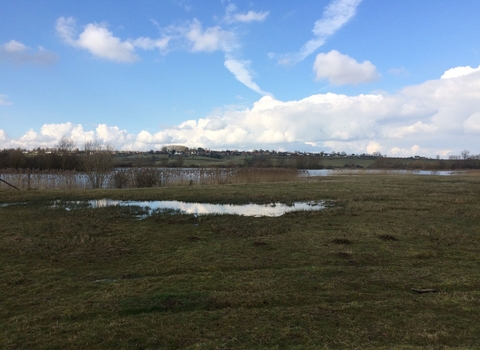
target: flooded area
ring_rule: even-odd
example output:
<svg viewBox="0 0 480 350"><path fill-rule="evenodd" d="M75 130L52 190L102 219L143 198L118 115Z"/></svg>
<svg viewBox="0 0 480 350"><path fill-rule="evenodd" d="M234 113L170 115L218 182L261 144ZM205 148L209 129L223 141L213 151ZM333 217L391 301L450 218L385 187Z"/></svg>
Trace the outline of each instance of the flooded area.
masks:
<svg viewBox="0 0 480 350"><path fill-rule="evenodd" d="M381 174L416 175L447 176L465 174L465 171L407 170L380 170L358 169L307 169L303 170L276 168L157 168L133 168L129 169L119 168L103 176L98 187L105 188L129 188L177 186L192 186L264 182L273 182L303 180L307 180L312 177ZM13 172L0 173L0 179L7 183L0 182L0 189L12 189L11 185L19 189L88 189L93 187L91 179L85 173L69 172Z"/></svg>
<svg viewBox="0 0 480 350"><path fill-rule="evenodd" d="M412 175L420 175L441 176L445 176L460 175L466 172L462 171L454 171L432 170L390 170L368 169L313 169L311 170L305 170L305 176L309 177L324 176L347 175L379 174L389 174Z"/></svg>
<svg viewBox="0 0 480 350"><path fill-rule="evenodd" d="M62 208L66 210L73 210L86 207L95 208L101 208L115 206L136 207L141 209L145 214L141 215L141 219L156 213L169 212L173 214L192 214L197 216L201 215L216 214L224 214L257 217L279 217L289 212L302 211L316 211L324 209L328 206L325 201L305 202L296 202L291 205L281 203L236 205L230 204L222 204L200 203L176 201L123 201L107 199L100 200L78 201L55 201L52 207L57 208Z"/></svg>

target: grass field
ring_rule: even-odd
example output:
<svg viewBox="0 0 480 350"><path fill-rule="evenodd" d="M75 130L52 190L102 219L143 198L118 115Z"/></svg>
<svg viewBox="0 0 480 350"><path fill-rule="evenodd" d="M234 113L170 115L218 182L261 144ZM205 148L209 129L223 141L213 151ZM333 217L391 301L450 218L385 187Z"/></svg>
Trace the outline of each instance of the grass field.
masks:
<svg viewBox="0 0 480 350"><path fill-rule="evenodd" d="M56 191L0 191L0 203L20 203L0 208L0 349L431 349L474 349L480 346L480 175L473 173L461 176L367 175L323 177L304 181L279 183L139 189ZM258 218L234 216L201 216L158 214L143 220L136 220L137 209L121 207L67 211L48 207L52 200L78 200L96 198L140 200L162 199L234 204L330 200L336 205L323 211L290 213L278 218ZM435 293L417 293L411 289L436 289Z"/></svg>

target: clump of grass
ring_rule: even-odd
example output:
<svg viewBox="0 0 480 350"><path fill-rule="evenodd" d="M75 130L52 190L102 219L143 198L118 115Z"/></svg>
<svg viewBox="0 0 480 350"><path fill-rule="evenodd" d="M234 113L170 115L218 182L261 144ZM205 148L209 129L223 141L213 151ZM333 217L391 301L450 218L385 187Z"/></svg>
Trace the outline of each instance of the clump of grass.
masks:
<svg viewBox="0 0 480 350"><path fill-rule="evenodd" d="M342 238L341 238L337 238L332 240L332 243L342 245L349 245L353 243L348 239Z"/></svg>
<svg viewBox="0 0 480 350"><path fill-rule="evenodd" d="M346 259L350 259L352 257L352 253L349 251L340 251L342 252L338 252L336 255L341 258Z"/></svg>
<svg viewBox="0 0 480 350"><path fill-rule="evenodd" d="M398 241L398 238L392 235L388 234L381 234L383 235L379 235L379 238L386 241Z"/></svg>

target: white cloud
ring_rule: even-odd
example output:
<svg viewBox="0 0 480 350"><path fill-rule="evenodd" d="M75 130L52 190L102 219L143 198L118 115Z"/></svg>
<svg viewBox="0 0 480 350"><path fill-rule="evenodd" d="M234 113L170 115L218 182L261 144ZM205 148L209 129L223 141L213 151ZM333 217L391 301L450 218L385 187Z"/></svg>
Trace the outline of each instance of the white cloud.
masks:
<svg viewBox="0 0 480 350"><path fill-rule="evenodd" d="M252 90L262 95L269 95L269 93L262 90L253 79L253 74L250 68L251 62L246 60L239 60L234 58L234 53L239 47L234 31L225 30L219 26L209 27L204 29L200 21L195 19L186 25L177 27L170 28L170 32L177 32L188 41L190 52L207 52L222 51L225 55L224 66L234 75L237 80ZM231 4L227 7L227 14L236 9L235 5Z"/></svg>
<svg viewBox="0 0 480 350"><path fill-rule="evenodd" d="M234 3L229 3L226 7L226 14L223 20L224 22L228 23L243 22L241 23L257 22L261 22L265 20L269 14L269 11L259 12L253 11L251 10L245 13L236 13L237 7Z"/></svg>
<svg viewBox="0 0 480 350"><path fill-rule="evenodd" d="M146 50L158 49L163 50L167 49L169 43L171 39L170 37L166 37L158 39L153 39L146 37L141 37L132 41L133 46Z"/></svg>
<svg viewBox="0 0 480 350"><path fill-rule="evenodd" d="M146 50L158 49L162 51L167 49L170 39L169 37L163 37L158 39L154 39L143 37L123 41L119 38L114 36L112 32L110 32L105 24L101 24L91 23L86 25L84 29L77 37L76 30L76 22L72 17L66 18L61 16L56 23L56 31L65 43L75 47L87 50L93 55L97 57L116 62L134 62L139 60L139 56L135 53L135 48L140 48Z"/></svg>
<svg viewBox="0 0 480 350"><path fill-rule="evenodd" d="M93 130L84 130L81 124L45 124L39 131L31 130L18 139L9 139L4 130L0 135L0 148L20 147L24 148L51 147L63 136L73 137L78 145L95 138L114 145L117 149L136 150L160 149L164 144L184 144L190 147L204 147L216 149L251 149L255 148L274 149L308 149L344 151L348 153L380 152L384 154L401 156L424 155L430 156L456 154L467 148L474 154L480 153L478 138L480 134L480 72L475 71L470 74L458 76L454 79L439 79L403 88L395 94L374 94L350 96L331 93L314 95L299 100L281 101L269 96L262 97L249 108L225 111L196 120L188 120L178 125L153 133L144 130L136 135L116 127L100 124Z"/></svg>
<svg viewBox="0 0 480 350"><path fill-rule="evenodd" d="M41 128L40 132L41 134L53 137L57 139L59 139L65 135L70 134L74 127L75 127L72 123L68 122L67 123L57 124L44 124Z"/></svg>
<svg viewBox="0 0 480 350"><path fill-rule="evenodd" d="M28 48L23 44L14 40L11 40L11 41L3 45L4 50L11 53L14 52L20 52L28 50Z"/></svg>
<svg viewBox="0 0 480 350"><path fill-rule="evenodd" d="M463 124L464 130L465 133L470 134L475 134L475 133L480 135L480 112L478 112L473 114L466 119Z"/></svg>
<svg viewBox="0 0 480 350"><path fill-rule="evenodd" d="M476 72L480 72L480 66L476 68L473 68L469 66L465 66L467 67L458 67L447 70L441 77L441 79L450 79L459 77L471 74Z"/></svg>
<svg viewBox="0 0 480 350"><path fill-rule="evenodd" d="M61 17L57 19L55 27L56 30L58 35L67 43L73 46L77 45L76 44L75 35L76 37L76 30L75 32L76 23L75 19L71 17L65 18L66 17Z"/></svg>
<svg viewBox="0 0 480 350"><path fill-rule="evenodd" d="M390 154L389 155L397 157L406 157L416 155L418 155L425 152L421 149L421 147L417 145L413 145L412 147L408 148L403 148L395 147L390 150Z"/></svg>
<svg viewBox="0 0 480 350"><path fill-rule="evenodd" d="M256 12L251 10L246 13L242 14L235 14L233 18L235 21L247 23L256 21L260 22L265 20L269 13L268 11L262 12Z"/></svg>
<svg viewBox="0 0 480 350"><path fill-rule="evenodd" d="M394 127L392 131L388 135L393 138L402 139L410 135L417 134L434 134L436 130L435 126L431 124L426 124L421 121L419 121L411 125L404 126L398 127Z"/></svg>
<svg viewBox="0 0 480 350"><path fill-rule="evenodd" d="M316 80L328 79L331 84L336 85L355 84L371 82L377 80L380 76L375 67L370 61L366 61L359 63L354 59L335 50L333 50L328 53L321 53L317 55L313 69L316 74Z"/></svg>
<svg viewBox="0 0 480 350"><path fill-rule="evenodd" d="M65 42L75 47L85 49L95 56L109 60L119 62L133 62L139 59L137 55L134 52L134 46L131 42L122 41L111 33L104 24L95 24L91 23L86 25L84 31L80 34L78 38L75 38L75 20L72 18L66 18L62 17L57 20L56 30Z"/></svg>
<svg viewBox="0 0 480 350"><path fill-rule="evenodd" d="M4 60L17 65L28 64L32 64L47 65L52 64L56 62L58 57L55 53L46 50L42 47L40 45L36 51L32 49L20 42L12 40L4 44L0 45L0 61Z"/></svg>
<svg viewBox="0 0 480 350"><path fill-rule="evenodd" d="M0 142L7 143L7 141L10 141L10 138L4 130L0 129Z"/></svg>
<svg viewBox="0 0 480 350"><path fill-rule="evenodd" d="M191 42L191 51L196 52L204 51L209 52L220 50L227 52L232 50L234 46L234 42L235 38L233 32L222 29L220 26L210 27L203 30L202 25L196 18L190 24L188 28L185 32L185 37Z"/></svg>
<svg viewBox="0 0 480 350"><path fill-rule="evenodd" d="M200 21L196 19L179 26L171 26L162 30L166 35L158 39L153 39L146 37L141 37L134 39L122 40L109 31L105 24L97 24L91 23L86 25L82 33L77 36L75 19L71 18L60 17L56 23L56 31L65 43L78 48L85 49L95 56L115 62L134 62L140 59L134 50L137 48L147 50L158 49L164 53L170 48L186 48L192 52L207 52L222 51L226 56L224 64L227 69L235 75L236 79L251 89L263 95L268 94L255 83L249 69L250 61L244 61L233 59L233 52L240 47L234 31L224 29L220 26L208 27L204 29ZM231 4L227 8L227 16L231 17L230 23L235 22L247 22L264 20L269 12L258 12L250 11L243 15L234 13L236 9L235 5ZM158 28L158 23L153 22Z"/></svg>
<svg viewBox="0 0 480 350"><path fill-rule="evenodd" d="M313 53L320 47L325 44L327 39L334 34L355 16L357 7L359 6L362 0L332 0L326 8L325 8L321 18L315 22L313 30L314 37L302 46L299 52L283 56L278 63L283 64L295 64L302 61L307 57Z"/></svg>
<svg viewBox="0 0 480 350"><path fill-rule="evenodd" d="M228 126L222 118L215 118L211 120L210 120L204 128L205 128L205 130L215 131L224 129Z"/></svg>
<svg viewBox="0 0 480 350"><path fill-rule="evenodd" d="M376 152L380 152L382 149L382 145L379 143L374 141L370 141L366 147L366 149L367 153L372 154Z"/></svg>
<svg viewBox="0 0 480 350"><path fill-rule="evenodd" d="M410 75L409 74L408 70L403 67L399 67L401 68L392 68L388 70L389 73L393 75L405 77Z"/></svg>
<svg viewBox="0 0 480 350"><path fill-rule="evenodd" d="M250 73L249 68L251 61L242 61L229 58L226 58L225 63L224 61L225 66L236 78L239 81L249 88L258 93L262 95L270 95L270 93L263 91L253 80L252 74Z"/></svg>

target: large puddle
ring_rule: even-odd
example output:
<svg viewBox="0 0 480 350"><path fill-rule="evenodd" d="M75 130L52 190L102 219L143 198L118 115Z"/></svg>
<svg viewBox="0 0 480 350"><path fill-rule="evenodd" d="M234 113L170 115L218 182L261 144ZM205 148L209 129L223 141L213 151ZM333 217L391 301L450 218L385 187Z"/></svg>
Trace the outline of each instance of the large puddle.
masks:
<svg viewBox="0 0 480 350"><path fill-rule="evenodd" d="M86 207L95 208L101 208L113 206L140 207L145 214L141 218L157 213L168 212L183 214L203 215L214 214L225 214L258 217L277 217L289 212L300 211L316 211L324 209L328 206L324 201L306 202L296 202L291 205L280 203L272 203L264 205L260 204L232 205L234 204L219 204L199 203L175 201L123 201L107 199L100 200L78 201L56 201L52 207L63 208L67 210L73 210Z"/></svg>

